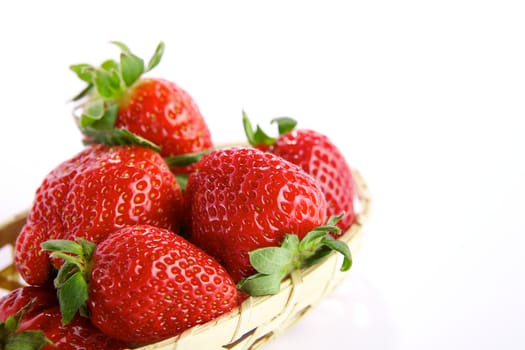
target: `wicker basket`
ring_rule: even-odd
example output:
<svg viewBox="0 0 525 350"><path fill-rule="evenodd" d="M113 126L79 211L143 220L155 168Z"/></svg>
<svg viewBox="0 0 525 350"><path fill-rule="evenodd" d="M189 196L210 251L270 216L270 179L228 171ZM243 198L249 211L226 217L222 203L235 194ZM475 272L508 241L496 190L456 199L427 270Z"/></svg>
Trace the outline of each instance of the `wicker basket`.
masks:
<svg viewBox="0 0 525 350"><path fill-rule="evenodd" d="M333 291L345 277L347 273L338 271L341 265L341 257L337 254L332 254L320 263L309 268L293 272L290 277L281 282L281 290L277 295L260 297L251 297L245 300L240 306L229 313L205 324L187 330L179 335L160 342L137 348L141 350L151 350L232 349L236 350L257 349L270 340L280 334L300 319L326 295ZM354 256L359 248L362 236L362 226L369 213L370 205L370 198L366 183L358 171L354 169L353 173L357 186L360 206L356 221L350 229L340 238L348 243ZM12 249L7 248L12 245L25 221L27 211L16 216L0 226L0 241L2 261L12 261ZM0 289L11 290L20 287L21 283L13 264L8 265L0 271Z"/></svg>

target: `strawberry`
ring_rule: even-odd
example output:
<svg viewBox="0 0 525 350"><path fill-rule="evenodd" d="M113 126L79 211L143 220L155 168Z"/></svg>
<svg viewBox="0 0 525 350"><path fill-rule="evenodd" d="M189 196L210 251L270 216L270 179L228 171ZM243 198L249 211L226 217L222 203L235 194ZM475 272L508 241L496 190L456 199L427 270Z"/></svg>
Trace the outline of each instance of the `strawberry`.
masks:
<svg viewBox="0 0 525 350"><path fill-rule="evenodd" d="M5 322L8 317L13 315L26 306L31 305L24 311L24 317L30 317L47 308L57 305L58 302L55 291L49 286L44 287L24 286L25 287L20 287L12 291L0 298L0 321Z"/></svg>
<svg viewBox="0 0 525 350"><path fill-rule="evenodd" d="M137 146L119 146L93 145L63 163L51 171L38 189L26 223L17 239L15 247L15 264L21 275L29 285L43 285L49 278L52 270L48 254L40 249L40 244L49 239L65 239L79 237L98 243L116 229L133 224L149 224L170 229L178 229L179 216L182 206L182 192L169 168L159 154L149 149Z"/></svg>
<svg viewBox="0 0 525 350"><path fill-rule="evenodd" d="M173 82L161 78L143 77L143 74L154 68L160 61L164 51L164 45L161 41L147 66L142 59L133 54L127 46L120 42L112 42L121 49L120 62L108 60L97 67L87 64L77 64L70 67L88 86L73 100L82 101L82 113L79 119L79 127L89 142L112 144L148 143L153 147L158 146L163 157L168 157L205 152L212 147L210 131L194 99L184 90ZM190 168L184 167L177 172L188 172Z"/></svg>
<svg viewBox="0 0 525 350"><path fill-rule="evenodd" d="M58 240L47 241L42 245L56 256L65 258L68 262L63 265L55 281L65 322L69 321L77 310L82 314L88 315L93 323L107 335L129 342L142 343L155 342L178 334L188 328L205 323L229 311L237 305L237 291L234 283L223 267L203 251L172 231L148 225L135 225L117 230L96 246L83 240L77 242Z"/></svg>
<svg viewBox="0 0 525 350"><path fill-rule="evenodd" d="M91 349L95 350L102 349L125 349L127 344L110 338L103 334L86 319L79 316L66 326L61 324L61 316L55 292L52 286L40 287L27 286L15 289L0 299L0 349L42 349L47 350L56 349L60 350Z"/></svg>
<svg viewBox="0 0 525 350"><path fill-rule="evenodd" d="M41 330L27 330L20 328L25 320L38 313L48 304L48 293L30 286L29 289L19 288L3 296L0 300L0 349L11 350L27 349L28 350L40 350L51 342Z"/></svg>
<svg viewBox="0 0 525 350"><path fill-rule="evenodd" d="M271 121L278 124L280 137L273 138L264 133L259 126L254 131L247 115L243 111L243 123L249 143L258 148L275 154L299 166L318 181L327 201L327 216L334 216L344 211L345 215L336 225L341 229L341 233L337 234L333 233L335 237L347 231L355 220L354 202L356 198L355 184L351 169L342 153L328 137L316 131L308 129L294 129L297 123L292 118L277 118Z"/></svg>
<svg viewBox="0 0 525 350"><path fill-rule="evenodd" d="M216 258L226 268L236 281L254 274L256 270L251 264L249 254L255 249L281 245L286 234L294 234L300 239L313 229L326 222L326 201L316 181L297 166L275 155L252 148L242 147L234 147L214 151L203 157L196 167L196 171L189 176L185 197L186 227L190 240Z"/></svg>
<svg viewBox="0 0 525 350"><path fill-rule="evenodd" d="M109 337L91 324L88 319L78 315L71 320L67 325L63 325L61 320L62 316L58 305L44 310L38 314L22 322L18 329L19 333L28 330L38 330L44 333L45 337L53 344L46 344L41 350L77 350L81 349L90 350L97 350L101 349L108 350L119 350L128 348L125 342Z"/></svg>

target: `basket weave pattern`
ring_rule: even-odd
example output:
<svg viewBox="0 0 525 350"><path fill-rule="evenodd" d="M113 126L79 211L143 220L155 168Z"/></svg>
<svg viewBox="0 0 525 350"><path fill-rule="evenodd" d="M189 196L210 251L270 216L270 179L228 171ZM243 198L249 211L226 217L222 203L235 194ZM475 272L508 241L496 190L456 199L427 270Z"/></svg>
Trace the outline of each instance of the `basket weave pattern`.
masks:
<svg viewBox="0 0 525 350"><path fill-rule="evenodd" d="M295 271L281 283L281 291L276 295L260 297L249 297L240 306L229 313L205 324L187 330L179 335L160 342L137 348L143 350L231 349L235 350L258 349L271 339L278 336L304 316L310 310L337 287L347 274L339 271L342 259L339 254L330 254L327 258L317 265L301 270ZM22 285L12 262L12 252L7 247L12 247L17 235L25 222L27 211L16 216L0 226L0 245L3 254L11 254L8 260L12 263L0 270L0 288L6 291L14 289ZM347 242L354 257L360 245L362 236L362 227L369 214L370 206L370 198L367 186L361 175L357 170L353 169L352 173L356 182L360 204L360 208L354 224L340 239Z"/></svg>

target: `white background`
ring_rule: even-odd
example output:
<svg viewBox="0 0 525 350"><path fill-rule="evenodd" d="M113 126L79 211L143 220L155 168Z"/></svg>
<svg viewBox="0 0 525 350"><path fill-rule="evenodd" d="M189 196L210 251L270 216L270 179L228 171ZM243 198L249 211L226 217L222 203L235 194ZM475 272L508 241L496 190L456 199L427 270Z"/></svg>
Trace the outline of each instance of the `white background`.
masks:
<svg viewBox="0 0 525 350"><path fill-rule="evenodd" d="M374 203L362 248L344 285L289 332L268 345L268 349L518 349L525 349L525 218L525 135L525 13L520 1L288 1L91 1L3 1L0 5L0 220L29 207L35 190L49 170L82 148L66 101L84 86L68 69L69 64L84 62L96 64L118 53L109 40L123 40L140 56L149 57L160 39L167 44L164 60L151 74L174 80L194 97L207 120L216 143L242 140L241 112L244 108L253 120L264 125L273 117L285 115L298 119L302 127L314 128L330 136L369 183Z"/></svg>

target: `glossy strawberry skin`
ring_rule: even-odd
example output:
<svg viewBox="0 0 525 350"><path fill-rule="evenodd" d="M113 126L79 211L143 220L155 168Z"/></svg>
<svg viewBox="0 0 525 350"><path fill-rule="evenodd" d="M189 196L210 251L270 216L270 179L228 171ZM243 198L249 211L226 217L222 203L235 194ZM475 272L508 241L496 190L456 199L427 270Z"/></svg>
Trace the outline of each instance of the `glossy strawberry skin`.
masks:
<svg viewBox="0 0 525 350"><path fill-rule="evenodd" d="M67 325L62 325L61 319L62 317L59 306L55 306L41 311L32 317L24 319L18 330L20 332L27 330L41 330L48 339L52 341L55 345L46 345L41 350L98 350L102 349L107 350L113 350L128 349L127 344L119 340L114 339L104 334L90 323L89 319L83 317L78 315Z"/></svg>
<svg viewBox="0 0 525 350"><path fill-rule="evenodd" d="M93 269L91 273L88 304L90 309L92 322L105 333L125 341L142 343L153 342L173 336L195 325L202 324L231 310L237 303L237 291L233 280L215 260L201 250L173 232L146 225L125 227L111 235L96 248L93 258Z"/></svg>
<svg viewBox="0 0 525 350"><path fill-rule="evenodd" d="M336 225L342 230L338 236L334 234L335 238L347 231L355 220L354 202L356 195L355 184L351 169L340 151L327 136L323 135L316 131L305 129L298 129L281 135L271 147L262 146L267 150L299 166L318 181L327 201L328 206L327 211L328 217L345 212L345 216Z"/></svg>
<svg viewBox="0 0 525 350"><path fill-rule="evenodd" d="M135 146L114 146L95 145L87 148L71 159L58 166L46 177L36 193L35 199L26 223L17 239L15 247L15 262L18 270L27 283L33 285L42 285L48 280L52 271L48 253L40 250L40 244L49 239L73 239L79 236L97 244L116 229L129 225L145 223L170 229L178 229L179 217L182 205L182 193L173 175L158 153L148 149Z"/></svg>
<svg viewBox="0 0 525 350"><path fill-rule="evenodd" d="M161 153L164 157L199 152L212 148L212 142L209 129L198 107L193 99L187 92L171 81L158 78L142 78L132 87L130 92L119 101L119 109L116 127L124 128L153 142L161 147Z"/></svg>
<svg viewBox="0 0 525 350"><path fill-rule="evenodd" d="M8 317L13 315L20 310L25 307L31 302L30 307L24 312L24 318L29 318L48 308L53 307L58 305L58 301L56 297L56 291L49 286L44 287L24 286L11 291L0 299L0 322L4 322Z"/></svg>
<svg viewBox="0 0 525 350"><path fill-rule="evenodd" d="M3 322L10 316L12 316L22 309L27 307L22 316L17 332L22 332L26 330L39 330L43 331L46 337L55 343L55 347L48 345L41 348L44 350L59 349L57 350L97 350L101 349L114 350L126 348L126 344L122 342L110 338L104 335L90 323L88 319L78 316L73 319L72 323L66 326L61 325L61 315L56 296L56 290L50 285L42 287L26 286L18 288L12 291L0 298L0 321Z"/></svg>
<svg viewBox="0 0 525 350"><path fill-rule="evenodd" d="M296 234L301 238L312 229L326 222L326 201L318 185L311 177L298 167L270 153L263 152L253 148L236 147L214 151L201 159L197 166L197 170L189 176L187 188L185 192L186 216L189 220L186 224L190 240L218 259L226 268L236 281L249 276L255 272L250 263L248 253L257 248L280 245L285 233Z"/></svg>

